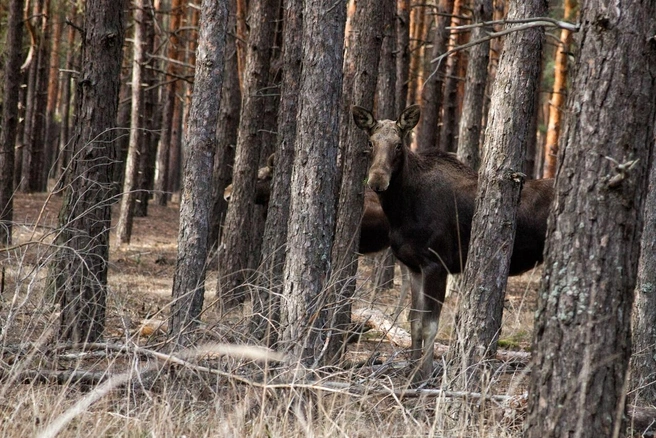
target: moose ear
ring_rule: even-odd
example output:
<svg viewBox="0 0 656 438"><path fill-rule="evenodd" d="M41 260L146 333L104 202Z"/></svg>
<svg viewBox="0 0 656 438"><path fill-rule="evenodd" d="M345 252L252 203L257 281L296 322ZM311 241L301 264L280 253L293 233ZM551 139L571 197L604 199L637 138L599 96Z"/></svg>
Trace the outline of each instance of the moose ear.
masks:
<svg viewBox="0 0 656 438"><path fill-rule="evenodd" d="M419 120L420 114L420 105L413 105L406 108L396 122L400 129L405 132L410 130L414 128L417 124Z"/></svg>
<svg viewBox="0 0 656 438"><path fill-rule="evenodd" d="M266 165L272 169L274 168L275 154L276 153L272 153L267 159Z"/></svg>
<svg viewBox="0 0 656 438"><path fill-rule="evenodd" d="M353 118L355 123L359 128L368 132L376 125L376 121L371 112L361 107L357 106L353 106L352 109Z"/></svg>

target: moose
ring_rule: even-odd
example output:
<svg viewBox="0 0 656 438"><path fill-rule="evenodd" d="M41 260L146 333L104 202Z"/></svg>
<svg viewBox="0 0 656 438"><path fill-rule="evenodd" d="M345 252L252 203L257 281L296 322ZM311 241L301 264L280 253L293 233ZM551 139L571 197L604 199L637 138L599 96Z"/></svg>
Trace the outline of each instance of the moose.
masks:
<svg viewBox="0 0 656 438"><path fill-rule="evenodd" d="M358 251L363 254L368 254L377 252L389 247L389 225L386 217L379 202L376 193L372 190L366 187L365 192L364 211L360 226L360 237ZM259 205L267 205L269 201L271 193L271 186L274 167L275 153L268 157L266 165L258 170L255 202ZM229 184L224 191L224 199L229 202L233 189L232 184Z"/></svg>
<svg viewBox="0 0 656 438"><path fill-rule="evenodd" d="M411 326L412 358L417 365L411 378L416 384L429 379L433 372L434 345L442 304L445 298L447 274L460 273L466 262L477 189L477 173L448 153L436 150L419 154L412 151L407 144L409 134L419 121L420 106L414 105L405 109L397 120L376 120L370 111L355 105L351 110L356 125L369 135L369 151L371 155L367 184L377 195L390 227L390 245L396 257L410 269L412 302L409 317ZM548 215L553 195L553 180L527 180L523 187L518 210L516 234L510 266L510 275L517 275L530 269L542 262Z"/></svg>

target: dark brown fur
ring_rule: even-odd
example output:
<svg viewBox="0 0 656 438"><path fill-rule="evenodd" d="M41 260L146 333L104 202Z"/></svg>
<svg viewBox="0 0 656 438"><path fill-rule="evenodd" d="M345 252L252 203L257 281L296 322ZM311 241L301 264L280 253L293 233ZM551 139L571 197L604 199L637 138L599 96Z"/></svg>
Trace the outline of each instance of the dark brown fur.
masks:
<svg viewBox="0 0 656 438"><path fill-rule="evenodd" d="M413 344L413 359L421 359L418 372L414 374L415 381L427 379L432 372L433 346L442 305L445 295L447 273L461 273L466 262L477 189L477 174L450 154L439 151L420 154L414 153L405 144L406 138L419 119L419 107L413 106L406 109L397 121L376 121L368 110L357 107L352 108L356 125L369 134L372 159L367 183L377 194L390 226L390 244L397 258L411 269L412 285L412 307L410 313ZM532 180L524 184L518 212L516 237L511 261L510 274L515 275L532 268L542 261L548 213L553 194L553 180Z"/></svg>

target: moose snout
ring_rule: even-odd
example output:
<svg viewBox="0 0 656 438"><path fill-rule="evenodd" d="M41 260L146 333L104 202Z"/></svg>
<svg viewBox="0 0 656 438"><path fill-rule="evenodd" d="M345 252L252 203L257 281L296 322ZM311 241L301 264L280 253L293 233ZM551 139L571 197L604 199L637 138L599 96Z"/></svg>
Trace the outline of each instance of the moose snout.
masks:
<svg viewBox="0 0 656 438"><path fill-rule="evenodd" d="M382 192L388 189L389 183L389 178L387 174L375 172L371 172L368 177L368 186L375 192Z"/></svg>
<svg viewBox="0 0 656 438"><path fill-rule="evenodd" d="M229 184L224 191L224 196L223 194L224 200L229 202L231 197L232 191L232 184Z"/></svg>

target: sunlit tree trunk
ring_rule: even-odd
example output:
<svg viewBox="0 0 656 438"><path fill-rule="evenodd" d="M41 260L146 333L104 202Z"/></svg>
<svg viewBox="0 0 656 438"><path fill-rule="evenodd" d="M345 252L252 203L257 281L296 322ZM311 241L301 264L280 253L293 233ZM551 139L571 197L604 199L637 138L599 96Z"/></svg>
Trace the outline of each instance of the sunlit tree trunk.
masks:
<svg viewBox="0 0 656 438"><path fill-rule="evenodd" d="M554 178L556 171L558 148L558 142L567 89L568 57L569 48L572 38L572 32L566 29L561 29L560 38L560 43L557 48L554 64L554 81L553 90L549 104L549 119L545 144L544 149L544 163L543 178ZM563 19L567 21L572 19L575 0L564 0L564 6Z"/></svg>

